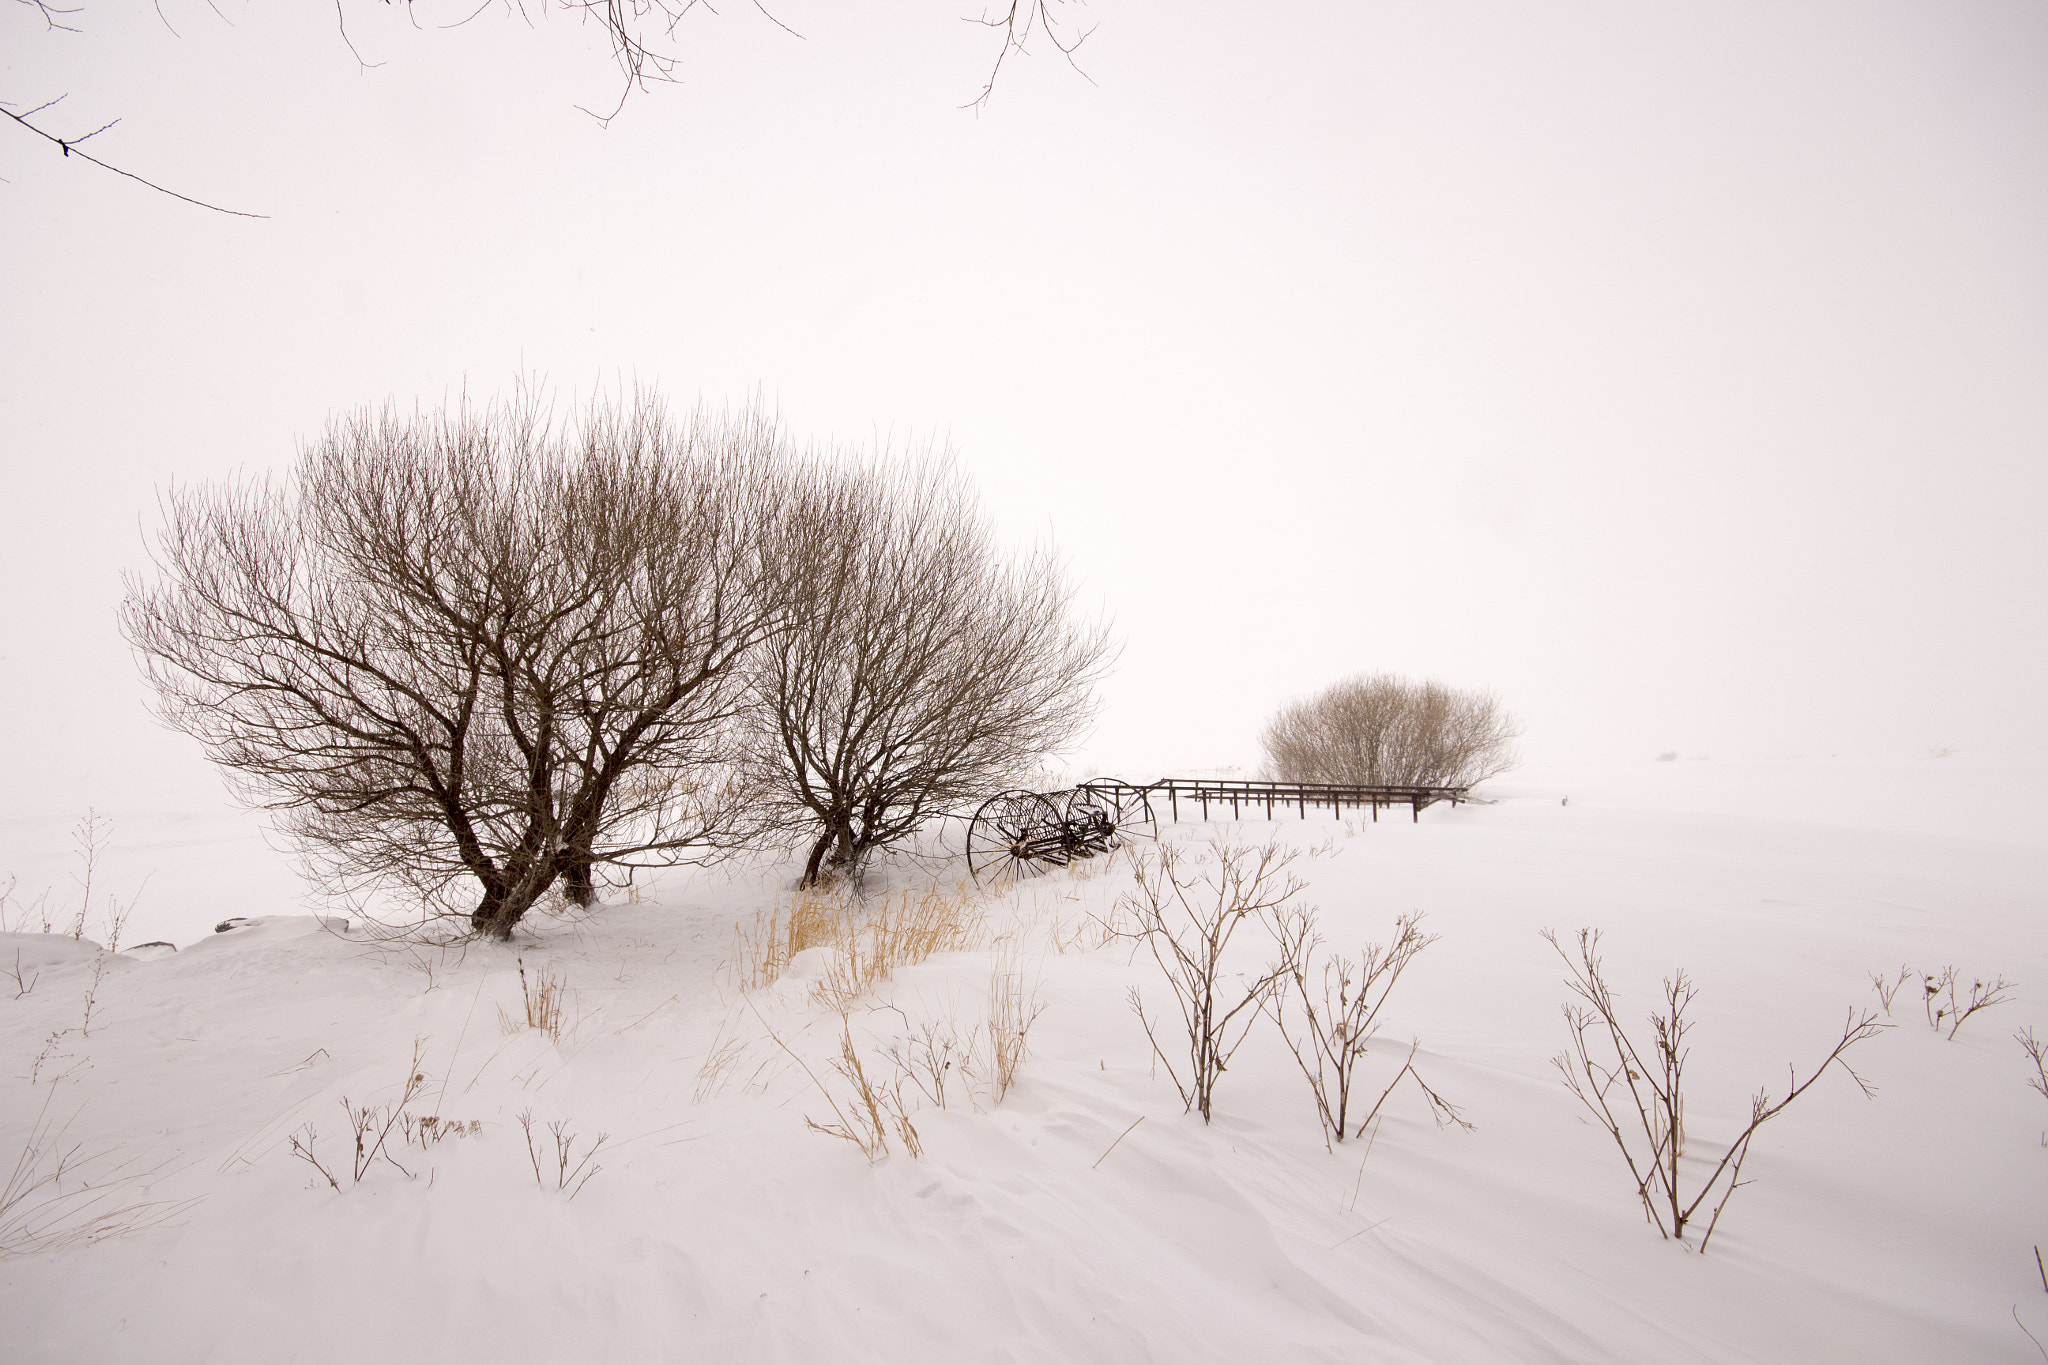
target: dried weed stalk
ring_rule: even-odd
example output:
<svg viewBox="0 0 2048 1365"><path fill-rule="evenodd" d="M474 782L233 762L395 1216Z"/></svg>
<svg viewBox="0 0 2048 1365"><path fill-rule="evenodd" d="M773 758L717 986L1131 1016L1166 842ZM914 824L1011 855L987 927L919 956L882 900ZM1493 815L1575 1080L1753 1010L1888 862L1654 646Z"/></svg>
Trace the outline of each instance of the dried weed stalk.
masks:
<svg viewBox="0 0 2048 1365"><path fill-rule="evenodd" d="M1128 998L1160 1063L1165 1067L1189 1111L1199 1111L1206 1123L1211 1119L1214 1088L1274 987L1294 969L1287 960L1269 965L1256 974L1225 977L1224 960L1237 933L1248 924L1269 923L1306 884L1285 871L1294 856L1275 843L1256 848L1218 843L1206 871L1169 843L1134 868L1135 890L1120 897L1119 908L1135 927L1127 931L1151 952L1177 1002L1185 1046L1185 1080L1144 1007L1140 991L1133 986Z"/></svg>
<svg viewBox="0 0 2048 1365"><path fill-rule="evenodd" d="M542 964L531 983L523 967L523 956L515 959L519 968L527 1027L541 1031L552 1041L559 1041L563 1027L563 999L565 979L556 973L552 964Z"/></svg>
<svg viewBox="0 0 2048 1365"><path fill-rule="evenodd" d="M579 1159L573 1154L578 1135L569 1130L567 1120L556 1120L545 1125L554 1147L552 1166L556 1173L556 1191L565 1193L572 1201L581 1190L603 1167L590 1164L609 1139L609 1134L600 1133ZM517 1116L523 1131L530 1160L537 1184L543 1191L547 1188L534 1132L532 1111L528 1109Z"/></svg>
<svg viewBox="0 0 2048 1365"><path fill-rule="evenodd" d="M1435 1121L1469 1127L1459 1110L1424 1082L1412 1064L1420 1043L1412 1045L1404 1065L1355 1127L1349 1121L1356 1074L1378 1033L1380 1016L1397 982L1412 960L1438 938L1420 931L1420 911L1398 917L1391 945L1367 944L1357 959L1336 955L1323 959L1319 973L1311 963L1321 942L1313 907L1278 910L1274 924L1289 975L1264 1003L1311 1089L1326 1139L1340 1142L1363 1133L1401 1080L1412 1077L1427 1098Z"/></svg>
<svg viewBox="0 0 2048 1365"><path fill-rule="evenodd" d="M1940 974L1923 974L1923 1004L1930 1026L1939 1032L1946 1026L1948 1039L1953 1040L1963 1023L1979 1011L2007 1001L2017 986L2000 976L1989 982L1973 978L1967 998L1959 998L1960 983L1956 969L1951 965L1944 967ZM1939 1000L1945 994L1946 1002Z"/></svg>
<svg viewBox="0 0 2048 1365"><path fill-rule="evenodd" d="M2035 1067L2037 1074L2027 1079L2027 1085L2048 1099L2048 1042L2037 1038L2031 1026L2027 1026L2013 1035ZM2043 1134L2043 1146L2048 1146L2048 1134Z"/></svg>
<svg viewBox="0 0 2048 1365"><path fill-rule="evenodd" d="M1753 1096L1749 1121L1711 1166L1704 1179L1689 1187L1680 1164L1686 1148L1684 1073L1692 1024L1684 1015L1697 991L1682 969L1664 980L1664 1008L1649 1015L1655 1043L1645 1050L1621 1027L1614 998L1602 975L1598 930L1581 929L1575 958L1560 943L1554 930L1542 932L1570 971L1566 984L1582 1003L1562 1007L1571 1031L1572 1049L1553 1058L1566 1084L1616 1144L1635 1183L1648 1220L1667 1238L1683 1240L1689 1223L1713 1200L1699 1248L1704 1253L1729 1199L1744 1183L1740 1174L1757 1130L1800 1096L1832 1066L1840 1065L1869 1097L1875 1090L1845 1061L1846 1050L1886 1029L1873 1012L1851 1010L1841 1035L1818 1067L1803 1082L1791 1071L1786 1095L1774 1101L1766 1088Z"/></svg>
<svg viewBox="0 0 2048 1365"><path fill-rule="evenodd" d="M833 942L841 907L833 896L808 888L798 891L787 906L778 903L757 914L751 927L735 923L732 970L741 990L763 989L778 980L792 958L809 948Z"/></svg>
<svg viewBox="0 0 2048 1365"><path fill-rule="evenodd" d="M1878 996L1882 1009L1887 1017L1891 1016L1893 1002L1898 992L1913 975L1911 965L1902 965L1895 977L1888 977L1881 973L1874 972L1869 974L1872 985Z"/></svg>
<svg viewBox="0 0 2048 1365"><path fill-rule="evenodd" d="M388 1106L356 1105L345 1095L341 1099L352 1139L351 1186L359 1185L380 1157L411 1180L414 1173L397 1160L387 1145L394 1128L405 1141L415 1130L415 1122L407 1109L423 1091L428 1080L421 1067L426 1039L416 1037L406 1079L396 1102ZM288 1137L288 1148L293 1156L307 1162L339 1193L342 1188L335 1173L317 1154L318 1131L310 1121Z"/></svg>
<svg viewBox="0 0 2048 1365"><path fill-rule="evenodd" d="M981 902L963 887L932 886L920 891L910 890L864 899L844 900L809 889L798 891L787 908L778 905L758 914L751 928L736 925L732 974L743 990L760 989L778 980L798 953L817 946L836 950L812 988L818 1001L841 1013L900 968L919 964L937 953L971 950L980 942L986 915Z"/></svg>
<svg viewBox="0 0 2048 1365"><path fill-rule="evenodd" d="M1027 1053L1028 1032L1043 1009L1033 988L1027 987L1013 952L1000 952L989 986L987 1034L989 1055L988 1075L992 1088L992 1102L999 1105L1013 1085Z"/></svg>

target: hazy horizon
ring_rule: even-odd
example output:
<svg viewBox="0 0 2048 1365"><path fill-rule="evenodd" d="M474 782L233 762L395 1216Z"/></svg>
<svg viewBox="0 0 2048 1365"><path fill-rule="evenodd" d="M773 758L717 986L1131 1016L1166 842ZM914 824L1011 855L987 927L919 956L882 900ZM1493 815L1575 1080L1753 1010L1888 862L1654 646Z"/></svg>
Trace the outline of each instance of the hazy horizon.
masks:
<svg viewBox="0 0 2048 1365"><path fill-rule="evenodd" d="M1098 4L1076 74L1047 47L1008 61L985 109L968 113L997 45L947 5L856 16L816 3L747 10L695 15L677 32L680 83L634 94L607 128L574 106L610 107L619 80L593 27L487 14L449 31L429 4L327 12L164 2L164 18L88 3L63 34L8 6L3 98L69 137L120 117L88 150L181 192L267 219L212 214L80 163L10 124L4 139L6 544L0 694L15 816L65 824L89 803L217 810L225 797L194 743L155 727L113 614L169 484L279 468L338 411L547 378L566 396L625 381L657 385L676 403L768 401L800 440L931 442L953 449L1012 543L1051 540L1125 645L1076 771L1255 765L1258 728L1275 708L1351 673L1389 670L1493 690L1523 722L1528 761L2041 752L2048 667L2042 516L2048 509L2048 10L2027 3L1508 7L1311 4L1246 18L1220 5Z"/></svg>

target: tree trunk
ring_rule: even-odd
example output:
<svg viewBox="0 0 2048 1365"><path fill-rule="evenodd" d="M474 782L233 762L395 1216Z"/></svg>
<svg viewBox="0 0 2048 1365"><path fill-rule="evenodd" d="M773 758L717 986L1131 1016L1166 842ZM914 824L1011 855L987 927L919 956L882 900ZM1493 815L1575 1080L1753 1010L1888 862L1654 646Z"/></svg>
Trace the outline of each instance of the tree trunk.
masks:
<svg viewBox="0 0 2048 1365"><path fill-rule="evenodd" d="M595 903L595 896L592 864L583 858L570 861L561 875L565 897L575 905L586 908Z"/></svg>
<svg viewBox="0 0 2048 1365"><path fill-rule="evenodd" d="M823 861L835 838L835 831L828 828L814 844L808 858L801 884L806 887L817 885L821 875Z"/></svg>
<svg viewBox="0 0 2048 1365"><path fill-rule="evenodd" d="M555 878L555 868L535 865L527 868L517 875L503 875L486 881L484 895L478 907L471 915L472 930L478 935L504 941L510 939L513 929Z"/></svg>

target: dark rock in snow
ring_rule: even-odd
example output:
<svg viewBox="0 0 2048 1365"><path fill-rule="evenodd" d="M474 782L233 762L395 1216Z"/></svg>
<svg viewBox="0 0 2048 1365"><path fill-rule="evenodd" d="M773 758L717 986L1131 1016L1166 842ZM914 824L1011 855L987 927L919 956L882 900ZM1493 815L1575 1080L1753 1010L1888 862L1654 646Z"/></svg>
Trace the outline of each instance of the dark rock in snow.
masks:
<svg viewBox="0 0 2048 1365"><path fill-rule="evenodd" d="M215 933L225 933L232 929L243 926L250 922L244 917L234 917L223 921L216 925Z"/></svg>

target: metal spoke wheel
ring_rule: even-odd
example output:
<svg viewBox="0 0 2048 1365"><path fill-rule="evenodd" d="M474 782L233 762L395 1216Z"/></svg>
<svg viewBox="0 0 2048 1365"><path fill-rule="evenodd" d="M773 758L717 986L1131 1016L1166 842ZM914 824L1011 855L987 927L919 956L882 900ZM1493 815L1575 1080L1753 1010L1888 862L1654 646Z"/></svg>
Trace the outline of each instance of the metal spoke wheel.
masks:
<svg viewBox="0 0 2048 1365"><path fill-rule="evenodd" d="M970 822L967 839L967 855L970 874L979 883L1000 889L1068 863L1071 857L1060 807L1044 795L1015 789L998 795L983 803Z"/></svg>
<svg viewBox="0 0 2048 1365"><path fill-rule="evenodd" d="M1090 802L1107 811L1115 827L1116 837L1110 848L1136 839L1157 840L1157 821L1149 802L1146 788L1114 779L1101 779L1082 784L1075 792L1075 801L1079 802L1085 793Z"/></svg>
<svg viewBox="0 0 2048 1365"><path fill-rule="evenodd" d="M1112 795L1085 785L1066 793L1064 827L1072 854L1076 857L1091 857L1106 853L1120 846L1123 841L1119 833L1118 804Z"/></svg>

